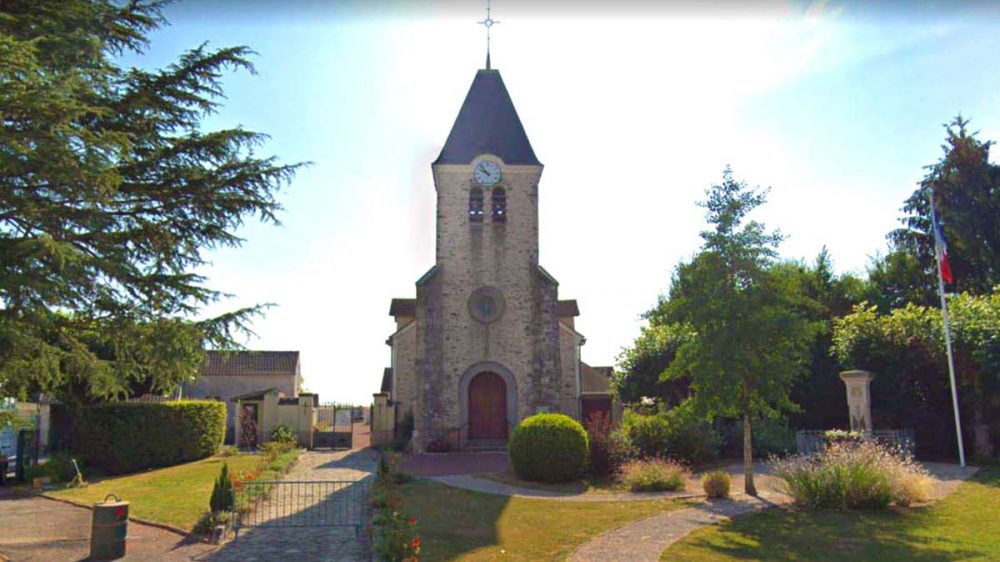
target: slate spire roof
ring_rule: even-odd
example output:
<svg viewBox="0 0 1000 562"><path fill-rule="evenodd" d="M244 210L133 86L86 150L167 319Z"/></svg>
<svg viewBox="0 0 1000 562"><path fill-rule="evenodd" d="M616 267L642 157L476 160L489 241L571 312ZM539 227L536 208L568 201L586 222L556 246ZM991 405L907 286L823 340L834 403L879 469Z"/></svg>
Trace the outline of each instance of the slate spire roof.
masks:
<svg viewBox="0 0 1000 562"><path fill-rule="evenodd" d="M536 157L498 70L492 69L481 69L477 73L446 142L435 164L467 164L481 154L488 153L498 156L507 164L542 165Z"/></svg>

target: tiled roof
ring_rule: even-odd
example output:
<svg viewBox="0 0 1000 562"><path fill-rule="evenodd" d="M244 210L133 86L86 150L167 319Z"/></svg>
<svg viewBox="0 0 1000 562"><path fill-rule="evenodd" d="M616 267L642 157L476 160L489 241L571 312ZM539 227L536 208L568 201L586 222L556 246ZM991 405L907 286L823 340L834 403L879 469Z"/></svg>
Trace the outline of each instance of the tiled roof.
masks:
<svg viewBox="0 0 1000 562"><path fill-rule="evenodd" d="M294 375L298 372L299 356L299 351L251 351L208 351L206 360L201 369L201 374L207 376L273 375Z"/></svg>
<svg viewBox="0 0 1000 562"><path fill-rule="evenodd" d="M557 302L557 317L564 318L562 317L579 316L579 308L576 300L561 300Z"/></svg>
<svg viewBox="0 0 1000 562"><path fill-rule="evenodd" d="M593 367L581 362L580 378L581 388L581 393L588 394L610 394L610 380L612 372L612 367Z"/></svg>
<svg viewBox="0 0 1000 562"><path fill-rule="evenodd" d="M391 316L399 317L416 316L416 299L393 298L391 302L389 314Z"/></svg>
<svg viewBox="0 0 1000 562"><path fill-rule="evenodd" d="M485 153L493 154L501 158L505 164L541 165L534 153L499 71L486 69L478 71L442 150L435 164L469 164L478 156Z"/></svg>

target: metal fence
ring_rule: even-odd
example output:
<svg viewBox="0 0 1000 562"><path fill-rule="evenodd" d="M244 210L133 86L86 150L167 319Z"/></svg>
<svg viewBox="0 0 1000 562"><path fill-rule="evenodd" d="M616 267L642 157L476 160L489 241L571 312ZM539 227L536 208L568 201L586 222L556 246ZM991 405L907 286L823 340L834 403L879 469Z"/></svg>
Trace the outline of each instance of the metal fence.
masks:
<svg viewBox="0 0 1000 562"><path fill-rule="evenodd" d="M353 526L359 535L368 518L367 498L369 491L368 481L254 481L244 484L236 493L236 516L234 525L237 537L241 528L258 527L324 527Z"/></svg>
<svg viewBox="0 0 1000 562"><path fill-rule="evenodd" d="M361 407L335 404L325 404L316 408L317 420L317 428L313 437L313 447L318 448L353 448L353 424L357 421L363 420L363 411Z"/></svg>
<svg viewBox="0 0 1000 562"><path fill-rule="evenodd" d="M913 455L915 451L915 435L913 430L876 430L872 432L862 432L864 440L877 442L896 447L907 454ZM801 430L796 432L797 450L799 454L811 454L819 451L823 445L827 443L825 430Z"/></svg>

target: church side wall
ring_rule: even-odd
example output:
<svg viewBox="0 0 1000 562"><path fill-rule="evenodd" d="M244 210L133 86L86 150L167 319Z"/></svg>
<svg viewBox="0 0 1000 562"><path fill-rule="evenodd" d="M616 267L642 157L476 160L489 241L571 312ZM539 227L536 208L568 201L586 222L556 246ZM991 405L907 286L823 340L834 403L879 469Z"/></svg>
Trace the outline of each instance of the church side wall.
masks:
<svg viewBox="0 0 1000 562"><path fill-rule="evenodd" d="M412 412L413 405L416 400L417 379L416 364L417 334L416 324L412 323L403 330L392 337L393 352L395 355L394 376L396 388L393 389L392 400L397 403L397 414L400 418L405 417L407 412Z"/></svg>
<svg viewBox="0 0 1000 562"><path fill-rule="evenodd" d="M416 366L414 417L414 438L415 446L421 449L431 440L437 436L433 434L448 426L443 420L444 408L442 401L442 394L445 388L445 382L440 374L444 371L442 358L444 343L443 323L444 311L441 279L444 273L440 264L435 274L417 287Z"/></svg>
<svg viewBox="0 0 1000 562"><path fill-rule="evenodd" d="M577 396L577 371L579 360L579 336L573 331L561 326L559 330L559 342L562 361L562 371L559 397L562 411L575 418L580 419L580 406Z"/></svg>

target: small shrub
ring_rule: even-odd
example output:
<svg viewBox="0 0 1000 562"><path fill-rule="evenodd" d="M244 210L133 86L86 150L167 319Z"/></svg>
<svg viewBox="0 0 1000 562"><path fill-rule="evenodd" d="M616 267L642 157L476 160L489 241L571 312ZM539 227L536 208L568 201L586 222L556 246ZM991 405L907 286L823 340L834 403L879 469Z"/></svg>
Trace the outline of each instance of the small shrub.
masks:
<svg viewBox="0 0 1000 562"><path fill-rule="evenodd" d="M228 470L228 464L224 463L221 469L219 477L216 480L210 498L210 510L212 514L232 511L234 499L234 490L233 483Z"/></svg>
<svg viewBox="0 0 1000 562"><path fill-rule="evenodd" d="M229 445L224 445L218 451L217 455L223 457L229 457L238 455L238 450L236 447Z"/></svg>
<svg viewBox="0 0 1000 562"><path fill-rule="evenodd" d="M278 424L272 429L270 437L272 441L275 441L283 443L296 443L297 441L295 434L291 428L283 424Z"/></svg>
<svg viewBox="0 0 1000 562"><path fill-rule="evenodd" d="M651 458L631 461L622 465L619 478L634 492L663 491L683 490L689 473L685 467L675 461Z"/></svg>
<svg viewBox="0 0 1000 562"><path fill-rule="evenodd" d="M296 445L294 442L286 441L271 441L261 445L258 450L264 455L268 462L272 461L276 458L294 449Z"/></svg>
<svg viewBox="0 0 1000 562"><path fill-rule="evenodd" d="M588 419L586 426L590 451L589 472L595 476L606 477L616 473L621 465L634 455L630 443L623 433L613 430L611 417L606 415L602 412L597 412Z"/></svg>
<svg viewBox="0 0 1000 562"><path fill-rule="evenodd" d="M623 429L633 447L641 457L658 457L666 452L670 428L664 415L645 415L633 413L627 413L623 422Z"/></svg>
<svg viewBox="0 0 1000 562"><path fill-rule="evenodd" d="M563 414L545 413L526 418L515 429L508 445L511 463L517 476L523 480L547 482L562 482L576 479L581 475L587 463L589 452L588 437L582 426L575 420Z"/></svg>
<svg viewBox="0 0 1000 562"><path fill-rule="evenodd" d="M447 453L450 449L450 444L446 440L438 438L431 441L425 448L426 452L435 453Z"/></svg>
<svg viewBox="0 0 1000 562"><path fill-rule="evenodd" d="M220 512L218 513L204 512L193 528L193 533L207 536L213 533L215 526L228 523L231 519L231 513L227 512Z"/></svg>
<svg viewBox="0 0 1000 562"><path fill-rule="evenodd" d="M730 493L731 485L731 478L729 474L720 470L716 470L703 475L701 482L703 488L708 498L728 498Z"/></svg>
<svg viewBox="0 0 1000 562"><path fill-rule="evenodd" d="M909 457L896 450L874 442L857 442L849 438L833 442L813 455L800 455L772 462L775 472L784 480L788 492L798 504L815 509L882 509L894 502L905 505L926 499L928 477L925 471Z"/></svg>
<svg viewBox="0 0 1000 562"><path fill-rule="evenodd" d="M639 456L643 458L654 458L667 457L677 459L695 465L704 464L716 460L719 442L718 436L710 425L697 419L684 408L676 408L668 412L650 415L627 412L621 428Z"/></svg>
<svg viewBox="0 0 1000 562"><path fill-rule="evenodd" d="M320 421L313 426L313 429L318 432L328 432L333 430L333 426L328 422L324 421Z"/></svg>

